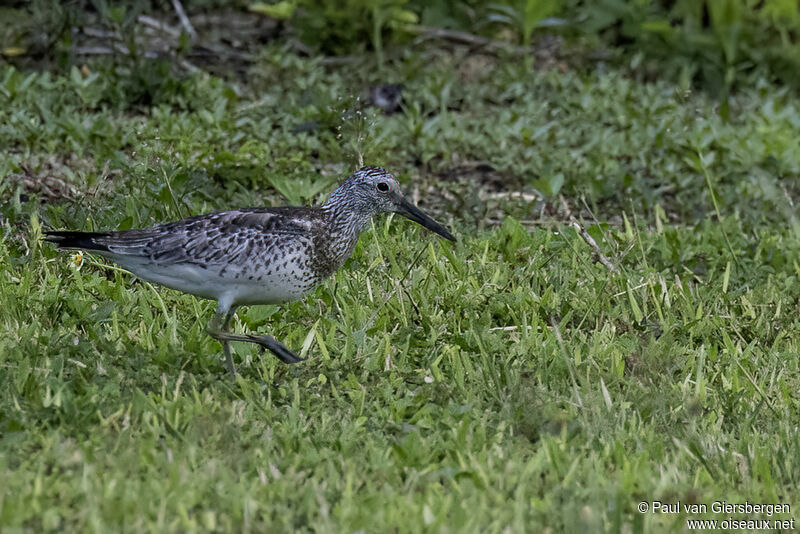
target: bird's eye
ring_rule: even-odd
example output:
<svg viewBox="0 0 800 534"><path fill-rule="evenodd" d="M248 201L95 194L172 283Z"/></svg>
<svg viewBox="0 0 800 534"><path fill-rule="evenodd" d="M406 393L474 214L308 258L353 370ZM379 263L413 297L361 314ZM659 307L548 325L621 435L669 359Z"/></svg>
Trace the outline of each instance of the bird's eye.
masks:
<svg viewBox="0 0 800 534"><path fill-rule="evenodd" d="M389 191L389 185L385 182L379 182L376 186L377 190L380 192L385 193Z"/></svg>

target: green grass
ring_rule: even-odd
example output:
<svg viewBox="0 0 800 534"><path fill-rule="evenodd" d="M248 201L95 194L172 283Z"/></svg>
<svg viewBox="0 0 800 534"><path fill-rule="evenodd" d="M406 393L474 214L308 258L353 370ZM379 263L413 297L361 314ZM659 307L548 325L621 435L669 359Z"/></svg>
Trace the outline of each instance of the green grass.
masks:
<svg viewBox="0 0 800 534"><path fill-rule="evenodd" d="M266 531L565 531L684 531L686 515L639 515L638 502L751 502L800 504L800 441L798 437L800 242L793 206L800 171L799 108L781 89L766 84L733 97L727 121L704 95L678 94L670 85L637 83L614 73L592 76L532 71L505 59L471 72L458 58L409 55L388 68L405 82L406 112L389 116L352 110L362 86L382 80L370 62L341 70L270 49L244 85L200 77L153 85L150 106L124 99L125 73L98 63L95 77L25 74L6 68L0 75L0 196L3 200L0 251L0 521L4 531ZM311 359L291 368L247 345L234 345L241 373L234 382L226 378L218 344L204 334L214 303L146 284L90 258L70 257L41 242L41 226L76 229L127 228L230 207L318 201L354 166L359 152L367 163L385 164L459 235L454 246L399 218L376 220L343 270L305 299L282 307L244 307L235 327L271 333ZM560 195L620 272L605 268L566 218ZM496 193L537 189L552 195L532 206ZM458 179L475 160L490 161L493 171ZM47 194L57 177L73 187L69 196ZM309 133L293 133L293 127L312 119L319 125Z"/></svg>

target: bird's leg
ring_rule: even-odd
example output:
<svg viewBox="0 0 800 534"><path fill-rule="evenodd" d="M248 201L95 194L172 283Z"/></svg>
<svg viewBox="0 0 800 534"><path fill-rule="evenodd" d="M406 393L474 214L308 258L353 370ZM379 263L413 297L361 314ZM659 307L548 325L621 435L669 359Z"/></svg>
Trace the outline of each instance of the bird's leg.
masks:
<svg viewBox="0 0 800 534"><path fill-rule="evenodd" d="M214 316L208 326L207 331L210 336L218 340L222 346L226 361L226 365L231 376L235 376L236 371L231 352L229 341L224 338L229 324L235 312L235 308L227 311L216 311Z"/></svg>
<svg viewBox="0 0 800 534"><path fill-rule="evenodd" d="M226 343L230 341L236 341L253 343L259 345L264 349L268 350L285 363L292 364L305 360L286 347L281 342L270 336L266 335L234 334L226 332L218 332L210 334L222 343Z"/></svg>
<svg viewBox="0 0 800 534"><path fill-rule="evenodd" d="M222 344L225 352L228 368L231 374L235 374L235 370L232 358L230 354L229 342L233 341L253 343L259 345L264 349L268 350L285 363L290 364L297 363L306 359L301 358L273 337L265 335L235 334L227 332L227 326L233 315L233 311L224 312L218 311L215 315L210 324L208 329L208 333Z"/></svg>

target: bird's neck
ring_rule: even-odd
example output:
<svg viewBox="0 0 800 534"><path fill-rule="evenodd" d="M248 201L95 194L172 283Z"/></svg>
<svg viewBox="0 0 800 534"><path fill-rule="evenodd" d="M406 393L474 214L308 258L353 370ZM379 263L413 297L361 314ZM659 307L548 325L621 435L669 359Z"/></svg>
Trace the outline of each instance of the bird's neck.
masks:
<svg viewBox="0 0 800 534"><path fill-rule="evenodd" d="M328 216L330 232L338 238L357 240L358 236L376 213L375 206L366 199L362 199L360 196L352 194L341 186L333 192L321 209Z"/></svg>
<svg viewBox="0 0 800 534"><path fill-rule="evenodd" d="M321 211L326 215L328 231L326 235L327 242L323 246L329 262L339 268L351 254L356 245L359 235L366 227L371 219L377 212L377 208L373 201L364 195L347 180L335 190L331 194L325 203L321 207Z"/></svg>
<svg viewBox="0 0 800 534"><path fill-rule="evenodd" d="M328 230L325 234L325 241L319 250L324 251L325 263L333 270L338 269L351 254L355 247L361 232L367 225L374 214L367 210L354 208L351 203L346 204L333 201L333 196L321 209L326 216Z"/></svg>
<svg viewBox="0 0 800 534"><path fill-rule="evenodd" d="M341 240L349 242L351 241L355 242L360 234L365 228L374 214L367 211L359 210L345 209L334 206L329 209L325 210L328 217L328 225L331 236L333 240L337 241Z"/></svg>

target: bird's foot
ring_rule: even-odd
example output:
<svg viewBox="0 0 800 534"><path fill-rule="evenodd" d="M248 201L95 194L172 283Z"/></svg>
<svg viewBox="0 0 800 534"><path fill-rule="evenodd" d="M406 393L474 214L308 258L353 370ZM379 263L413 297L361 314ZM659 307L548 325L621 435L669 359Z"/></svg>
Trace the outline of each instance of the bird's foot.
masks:
<svg viewBox="0 0 800 534"><path fill-rule="evenodd" d="M251 342L258 344L265 350L269 350L271 352L282 361L287 364L294 364L305 360L289 349L279 341L272 337L267 335L247 335Z"/></svg>

